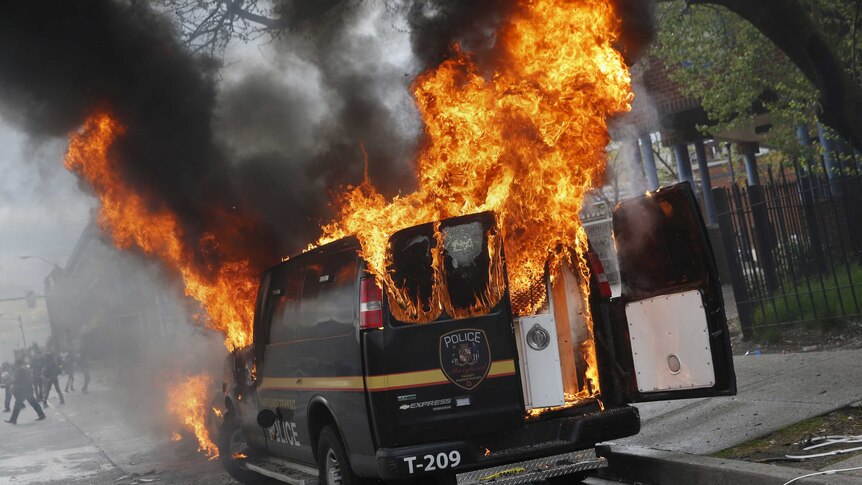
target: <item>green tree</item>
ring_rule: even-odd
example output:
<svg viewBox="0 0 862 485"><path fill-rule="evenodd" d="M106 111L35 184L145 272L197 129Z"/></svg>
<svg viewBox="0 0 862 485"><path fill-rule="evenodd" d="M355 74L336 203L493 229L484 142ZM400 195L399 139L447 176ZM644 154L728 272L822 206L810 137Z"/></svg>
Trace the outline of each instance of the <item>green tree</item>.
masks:
<svg viewBox="0 0 862 485"><path fill-rule="evenodd" d="M817 118L857 145L862 141L862 93L857 36L861 1L857 0L675 0L658 2L658 38L653 53L670 66L674 66L672 78L680 84L686 93L700 99L711 118L722 128L747 123L759 105L768 108L776 129L771 136L778 145L790 147L795 124Z"/></svg>

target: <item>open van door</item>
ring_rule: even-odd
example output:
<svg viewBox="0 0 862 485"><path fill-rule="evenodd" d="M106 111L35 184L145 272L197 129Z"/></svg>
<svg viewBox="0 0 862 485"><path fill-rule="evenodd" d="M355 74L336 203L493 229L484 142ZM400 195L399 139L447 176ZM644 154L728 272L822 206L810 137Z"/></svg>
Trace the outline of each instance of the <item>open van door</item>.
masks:
<svg viewBox="0 0 862 485"><path fill-rule="evenodd" d="M615 310L613 333L618 351L616 358L626 377L623 401L638 402L732 395L736 394L736 383L728 329L719 279L713 252L703 220L690 184L680 183L619 204L613 213L613 229L621 279L621 296L611 302Z"/></svg>

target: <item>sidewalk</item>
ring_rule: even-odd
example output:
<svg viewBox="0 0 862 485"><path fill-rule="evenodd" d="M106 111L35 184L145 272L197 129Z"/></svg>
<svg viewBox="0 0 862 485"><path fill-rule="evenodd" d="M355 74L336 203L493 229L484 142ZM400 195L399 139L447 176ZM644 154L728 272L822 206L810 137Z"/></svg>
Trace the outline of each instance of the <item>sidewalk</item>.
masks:
<svg viewBox="0 0 862 485"><path fill-rule="evenodd" d="M639 435L617 442L619 444L644 446L661 450L697 454L710 454L772 432L792 424L851 404L862 399L862 388L859 384L859 378L862 374L862 350L739 356L734 358L738 387L738 396L730 397L650 403L636 405L641 410L642 430Z"/></svg>

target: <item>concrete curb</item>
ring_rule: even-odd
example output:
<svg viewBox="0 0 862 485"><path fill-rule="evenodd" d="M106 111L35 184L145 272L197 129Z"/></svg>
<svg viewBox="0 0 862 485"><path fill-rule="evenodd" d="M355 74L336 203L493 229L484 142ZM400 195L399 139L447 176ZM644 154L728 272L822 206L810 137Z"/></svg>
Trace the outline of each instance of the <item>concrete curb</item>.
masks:
<svg viewBox="0 0 862 485"><path fill-rule="evenodd" d="M609 466L599 474L603 478L628 481L636 483L653 485L698 484L723 485L781 485L791 479L813 472L794 468L704 456L676 453L633 446L597 447L597 452L608 459ZM829 485L844 485L859 484L859 477L845 474L815 476L797 481L793 484L808 485L818 484Z"/></svg>

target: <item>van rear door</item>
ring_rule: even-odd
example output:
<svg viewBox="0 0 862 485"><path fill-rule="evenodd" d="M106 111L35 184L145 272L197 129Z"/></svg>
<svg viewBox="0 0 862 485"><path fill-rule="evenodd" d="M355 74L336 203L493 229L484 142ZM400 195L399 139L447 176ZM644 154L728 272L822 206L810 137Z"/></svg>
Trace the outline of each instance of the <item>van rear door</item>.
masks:
<svg viewBox="0 0 862 485"><path fill-rule="evenodd" d="M624 401L639 402L736 394L736 382L724 305L713 252L703 220L690 184L682 183L621 203L613 213L613 228L621 279L621 296L611 302L616 318L612 319L612 335L617 347L616 359L627 378Z"/></svg>
<svg viewBox="0 0 862 485"><path fill-rule="evenodd" d="M390 239L390 258L388 270L393 276L395 288L386 288L384 327L379 331L363 332L366 361L366 383L379 445L384 446L401 446L460 436L476 435L522 423L524 407L518 370L517 353L500 240L493 213L486 212L413 227L395 233Z"/></svg>

